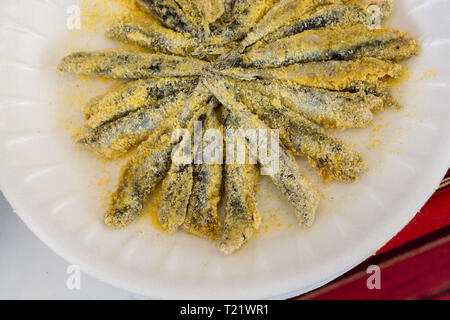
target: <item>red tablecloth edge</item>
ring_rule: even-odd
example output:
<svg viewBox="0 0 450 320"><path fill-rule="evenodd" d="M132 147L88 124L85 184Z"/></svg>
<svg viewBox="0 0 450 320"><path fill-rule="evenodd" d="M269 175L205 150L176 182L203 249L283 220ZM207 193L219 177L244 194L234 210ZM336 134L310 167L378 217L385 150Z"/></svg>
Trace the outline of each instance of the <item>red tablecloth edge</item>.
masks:
<svg viewBox="0 0 450 320"><path fill-rule="evenodd" d="M383 247L375 255L337 279L323 287L301 296L295 299L429 299L450 300L450 169L445 176L443 182L440 187L408 225ZM380 265L382 277L382 290L368 290L366 282L368 277L367 268L371 265Z"/></svg>
<svg viewBox="0 0 450 320"><path fill-rule="evenodd" d="M347 300L364 299L368 300L379 299L433 299L446 300L450 294L450 225L392 249L387 250L368 259L361 264L325 286L301 296L294 299L321 300ZM380 280L381 288L372 290L368 289L367 282L372 273L368 271L368 267L376 264L380 269Z"/></svg>
<svg viewBox="0 0 450 320"><path fill-rule="evenodd" d="M409 241L422 236L426 234L444 227L450 224L450 185L437 190L420 211L406 227L402 230L382 248L377 252L379 253L401 245ZM450 169L445 176L443 182L450 177Z"/></svg>

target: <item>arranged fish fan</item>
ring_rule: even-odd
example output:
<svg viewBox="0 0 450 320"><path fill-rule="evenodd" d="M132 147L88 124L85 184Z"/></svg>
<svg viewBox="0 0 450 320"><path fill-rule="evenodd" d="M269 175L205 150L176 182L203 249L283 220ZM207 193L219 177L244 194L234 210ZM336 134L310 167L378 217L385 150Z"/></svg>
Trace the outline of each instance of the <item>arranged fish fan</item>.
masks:
<svg viewBox="0 0 450 320"><path fill-rule="evenodd" d="M243 246L258 229L261 219L257 209L255 190L259 169L266 164L260 153L250 161L254 141L245 135L236 135L243 143L247 160L243 163L228 161L228 153L213 163L195 162L202 154L191 145L183 146L194 159L192 163L179 163L173 160L173 153L180 148L180 140L171 139L175 129L184 129L193 136L203 135L194 124L201 123L204 130L214 130L224 136L230 128L239 133L244 129L279 130L278 169L266 173L295 210L300 225L311 226L320 200L314 185L303 175L294 156L304 156L325 180L356 182L367 167L360 154L325 130L367 127L371 122L374 114L388 108L399 108L390 91L389 80L400 76L402 68L398 62L418 54L418 43L404 32L372 25L373 21L383 22L392 12L392 0L135 0L136 5L147 14L147 18L119 19L108 28L106 34L109 38L149 49L148 53L120 50L78 52L68 55L59 64L60 71L125 80L122 85L90 101L83 109L86 119L87 131L76 139L79 143L108 158L120 157L132 150L130 158L122 169L117 188L111 197L111 203L104 217L105 224L112 228L124 228L141 215L145 202L158 184L162 183L162 194L158 217L164 232L171 233L181 228L190 233L218 242L218 247L224 254L231 254ZM221 217L218 212L219 201L224 202L225 216ZM217 142L222 150L228 148L226 140ZM203 138L201 145L206 149L209 145Z"/></svg>

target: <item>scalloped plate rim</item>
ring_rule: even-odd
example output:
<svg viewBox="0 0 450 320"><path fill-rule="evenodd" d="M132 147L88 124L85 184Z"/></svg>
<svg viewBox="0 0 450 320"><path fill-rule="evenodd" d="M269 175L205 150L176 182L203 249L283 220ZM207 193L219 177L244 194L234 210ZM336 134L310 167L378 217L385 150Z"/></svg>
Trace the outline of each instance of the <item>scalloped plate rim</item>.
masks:
<svg viewBox="0 0 450 320"><path fill-rule="evenodd" d="M421 195L416 197L417 201L406 204L396 214L396 219L390 222L384 230L377 229L378 233L371 234L356 246L357 250L347 257L345 264L341 258L335 260L340 263L338 267L329 263L325 266L326 276L317 275L307 283L294 283L284 290L279 287L272 286L272 289L258 295L246 296L251 299L260 298L282 299L298 295L314 289L336 278L364 260L379 249L402 229L414 216L432 194L450 164L450 140L442 140L444 152L439 153L432 163L438 163L433 168L429 167L427 171L423 170L419 175L421 186L413 191ZM69 262L79 264L83 271L112 285L155 298L162 297L182 297L179 293L166 290L159 290L147 287L143 288L138 284L134 284L127 280L115 278L113 270L101 270L95 265L95 261L89 261L81 257L81 253L72 253L51 234L47 234L44 227L35 221L32 213L20 201L20 196L14 193L3 178L4 166L0 166L0 189L12 206L15 213L22 219L29 229L33 232L50 248ZM450 136L450 126L438 127L445 135ZM446 91L440 98L450 100L450 91ZM193 298L209 298L197 292L192 294ZM225 298L230 297L218 292L216 297ZM446 85L450 82L446 79ZM0 165L3 161L0 157Z"/></svg>

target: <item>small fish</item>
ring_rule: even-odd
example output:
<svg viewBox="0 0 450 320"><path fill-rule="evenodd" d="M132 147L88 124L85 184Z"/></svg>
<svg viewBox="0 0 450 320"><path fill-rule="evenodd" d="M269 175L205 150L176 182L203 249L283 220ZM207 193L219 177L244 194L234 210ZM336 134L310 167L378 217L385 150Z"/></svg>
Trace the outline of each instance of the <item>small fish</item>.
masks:
<svg viewBox="0 0 450 320"><path fill-rule="evenodd" d="M355 58L370 57L377 57L378 59L389 60L396 62L404 60L414 56L418 55L419 51L419 45L415 39L409 38L401 38L389 42L382 45L372 44L355 49L353 55Z"/></svg>
<svg viewBox="0 0 450 320"><path fill-rule="evenodd" d="M203 25L203 18L202 14L201 9L198 4L198 0L174 0L178 5L178 6L184 13L188 18L191 21L198 27L202 27Z"/></svg>
<svg viewBox="0 0 450 320"><path fill-rule="evenodd" d="M264 69L252 69L234 68L221 71L222 74L232 77L244 80L265 79L273 79L291 81L300 85L338 91L353 89L359 86L360 83L376 84L380 79L387 78L397 78L401 75L402 69L401 65L388 61L382 60L375 58L367 57L365 58L347 61L343 60L335 60L294 64L284 67Z"/></svg>
<svg viewBox="0 0 450 320"><path fill-rule="evenodd" d="M309 30L318 29L336 26L347 27L358 24L367 24L370 20L372 14L368 8L371 5L377 5L380 10L380 23L386 19L390 15L392 7L392 0L370 1L364 1L355 3L347 1L338 1L321 1L321 3L314 1L310 1L309 6L306 7L307 1L303 1L305 9L304 14L290 23L284 22L283 27L274 29L263 28L264 32L260 32L259 37L252 36L253 41L246 43L246 47L254 43L256 39L260 41L256 45L260 47L266 43L268 43ZM260 35L264 35L263 39Z"/></svg>
<svg viewBox="0 0 450 320"><path fill-rule="evenodd" d="M194 165L194 182L187 212L183 227L187 231L198 236L205 237L215 241L220 236L221 228L221 222L218 213L218 204L220 200L222 177L222 163L202 163ZM216 99L212 99L211 105L208 108L208 112L205 116L203 122L203 130L207 130L214 129L223 134L222 126L217 117L214 109L218 104ZM203 140L203 148L207 147L208 143ZM197 133L201 135L201 131Z"/></svg>
<svg viewBox="0 0 450 320"><path fill-rule="evenodd" d="M326 128L339 129L343 129L365 127L374 119L371 110L382 107L383 102L380 98L362 91L357 93L333 91L303 86L287 82L267 80L256 80L251 82L240 81L240 86L250 89L256 90L265 95L281 101L281 103L306 118Z"/></svg>
<svg viewBox="0 0 450 320"><path fill-rule="evenodd" d="M119 157L125 153L138 143L146 139L149 135L155 131L161 131L165 124L172 129L176 126L176 121L187 122L201 105L210 98L206 91L201 89L203 87L198 85L192 93L186 93L181 91L158 102L159 107L142 108L123 117L113 122L107 123L91 131L79 138L78 142L83 145L89 147L102 156L109 158Z"/></svg>
<svg viewBox="0 0 450 320"><path fill-rule="evenodd" d="M231 21L234 17L234 5L236 1L237 0L224 0L222 1L223 5L223 14L215 21L211 23L210 24L209 28L212 33L217 33L219 29L224 28L224 26L231 22Z"/></svg>
<svg viewBox="0 0 450 320"><path fill-rule="evenodd" d="M118 186L116 190L111 197L111 204L104 216L104 221L106 225L112 228L122 228L128 225L141 215L144 203L155 187L163 178L164 174L169 170L171 161L170 160L171 151L175 144L168 135L161 138L159 145L154 145L149 150L145 144L139 146L137 151L123 168L122 168Z"/></svg>
<svg viewBox="0 0 450 320"><path fill-rule="evenodd" d="M107 29L106 34L108 38L128 43L136 44L154 51L182 56L188 56L199 44L198 39L187 37L183 34L162 26L158 22L139 20L130 21L124 20L113 24Z"/></svg>
<svg viewBox="0 0 450 320"><path fill-rule="evenodd" d="M295 158L292 153L283 147L280 147L279 152L279 171L269 177L278 188L295 210L295 213L301 226L309 227L313 224L315 216L320 200L318 192L312 184L301 172Z"/></svg>
<svg viewBox="0 0 450 320"><path fill-rule="evenodd" d="M112 194L110 207L105 214L104 219L105 224L112 228L121 228L127 226L139 216L141 216L143 205L156 186L163 178L166 172L170 169L171 163L171 155L173 148L180 142L171 138L172 133L175 128L182 128L191 126L191 121L196 114L205 112L206 104L210 97L208 93L204 90L202 86L197 86L191 96L185 103L179 112L175 113L172 118L166 119L159 129L154 131L144 142L140 144L136 151L128 162L122 167L117 190Z"/></svg>
<svg viewBox="0 0 450 320"><path fill-rule="evenodd" d="M261 48L251 49L246 53L240 57L238 62L241 66L263 68L284 66L296 63L300 63L324 60L348 60L365 57L377 57L381 59L396 60L401 59L417 52L417 43L411 39L406 39L406 33L401 31L388 29L370 29L364 25L357 25L347 28L339 28L339 27L316 30L311 30L270 43ZM406 43L398 45L398 49L394 50L391 46L391 44L400 42L411 41L414 43ZM403 48L406 44L409 48Z"/></svg>
<svg viewBox="0 0 450 320"><path fill-rule="evenodd" d="M238 42L242 38L251 30L255 23L263 17L264 15L278 0L261 1L259 0L235 0L233 12L234 19L224 27L216 29L216 31L208 41L196 49L193 53L194 56L217 56L218 58L214 64L216 69L227 69L234 65L239 56L243 50Z"/></svg>
<svg viewBox="0 0 450 320"><path fill-rule="evenodd" d="M274 30L267 30L258 37L254 37L251 42L247 39L246 48L257 41L259 42L254 45L260 47L265 44L309 30L319 29L328 27L337 26L345 27L365 23L367 16L365 12L358 6L336 5L322 7L311 13L305 15L296 21Z"/></svg>
<svg viewBox="0 0 450 320"><path fill-rule="evenodd" d="M234 17L227 25L217 30L215 34L212 35L211 40L213 42L222 44L238 40L244 37L255 24L271 7L276 0L236 0L234 4L232 16Z"/></svg>
<svg viewBox="0 0 450 320"><path fill-rule="evenodd" d="M224 0L224 12L222 16L221 17L221 22L227 24L225 23L229 23L233 18L234 12L234 8L236 1L237 0Z"/></svg>
<svg viewBox="0 0 450 320"><path fill-rule="evenodd" d="M152 13L159 18L161 22L170 28L182 33L187 33L194 37L201 38L202 34L200 26L191 21L192 17L187 16L183 9L178 5L177 1L173 0L135 0L138 5L146 11Z"/></svg>
<svg viewBox="0 0 450 320"><path fill-rule="evenodd" d="M334 4L341 4L342 0L304 0L300 1L296 0L282 0L277 3L263 16L242 41L240 45L241 48L245 48L253 44L265 36L293 22L295 22L301 19L310 12L316 10L319 6Z"/></svg>
<svg viewBox="0 0 450 320"><path fill-rule="evenodd" d="M115 121L106 123L88 132L78 139L78 143L86 146L92 149L100 155L110 158L118 157L122 155L135 145L144 140L168 117L185 104L189 97L189 93L181 92L163 99L159 102L159 106L141 108Z"/></svg>
<svg viewBox="0 0 450 320"><path fill-rule="evenodd" d="M198 188L198 184L208 184L206 180L198 181L198 177L197 172L194 173L194 166L192 162L188 163L179 163L172 161L171 166L162 184L162 198L158 212L158 218L163 230L168 233L173 233L184 223L186 230L186 222L192 219L192 214L197 214L197 211L191 212L193 204L193 199ZM171 127L166 128L173 132L174 128L178 128L186 126L192 134L194 128L193 121L205 118L217 105L215 98L213 102L212 99L209 104L186 105L178 114L178 120L171 124ZM220 184L213 190L214 185L209 187L207 196L213 197L210 204L210 209L217 213L217 204L220 199L220 188L221 174L213 181ZM175 146L172 152L172 159L177 153L182 152L184 157L192 152L192 145L182 142ZM222 170L219 164L215 169ZM192 227L191 232L197 231ZM194 115L193 118L187 114ZM200 206L194 208L199 210Z"/></svg>
<svg viewBox="0 0 450 320"><path fill-rule="evenodd" d="M219 241L219 249L224 253L228 255L236 251L244 245L253 235L258 229L261 222L261 218L256 205L256 198L255 189L257 184L258 174L258 167L253 164L248 163L244 164L228 164L224 165L224 198L225 216L224 218L221 237ZM232 129L240 129L235 124L235 120L230 119L230 114L222 107L222 114L224 126L227 130ZM246 153L248 155L248 145Z"/></svg>
<svg viewBox="0 0 450 320"><path fill-rule="evenodd" d="M259 117L268 127L279 130L280 138L284 146L296 155L306 156L325 181L336 180L347 182L356 182L359 176L367 167L363 160L361 155L354 151L338 139L326 133L323 129L300 115L296 112L286 107L278 100L262 94L255 89L250 84L245 86L241 85L231 87L234 91L239 93L239 97L249 110Z"/></svg>
<svg viewBox="0 0 450 320"><path fill-rule="evenodd" d="M79 52L73 53L63 58L58 67L58 70L83 75L94 75L117 79L139 79L155 77L172 77L195 76L200 76L204 67L208 65L207 62L192 58L160 54L128 52L121 50L99 50L101 51L83 52Z"/></svg>
<svg viewBox="0 0 450 320"><path fill-rule="evenodd" d="M202 22L203 27L203 31L205 38L208 38L210 34L210 24L218 20L224 13L225 8L223 0L192 0L200 14Z"/></svg>
<svg viewBox="0 0 450 320"><path fill-rule="evenodd" d="M317 191L306 177L301 173L294 157L290 151L286 150L283 146L279 146L279 169L275 171L270 172L269 176L273 182L279 189L293 207L301 225L307 226L311 226L314 220L315 213L320 200ZM209 71L206 77L202 80L204 84L210 91L222 104L236 121L238 127L245 129L261 129L268 130L267 126L254 115L247 110L247 107L238 101L236 95L223 78ZM262 160L258 154L258 163Z"/></svg>
<svg viewBox="0 0 450 320"><path fill-rule="evenodd" d="M346 91L358 94L356 95L361 97L361 92L365 92L367 98L371 95L378 97L383 101L382 107L376 99L370 98L375 102L370 109L373 114L387 108L399 109L400 105L392 95L390 90L385 82L389 79L394 79L399 77L402 72L402 65L393 62L382 60L375 58L367 57L361 59L346 61L324 61L290 65L285 67L265 69L252 69L234 68L220 71L221 74L237 79L251 81L256 79L279 80L284 80L294 82L299 85L336 91ZM342 93L335 93L334 94L339 95ZM343 92L343 97L347 94Z"/></svg>
<svg viewBox="0 0 450 320"><path fill-rule="evenodd" d="M158 218L163 230L167 233L172 233L176 231L180 225L182 225L185 219L188 205L193 183L193 168L192 164L177 164L173 162L165 178L162 183L162 196L161 203L158 210Z"/></svg>
<svg viewBox="0 0 450 320"><path fill-rule="evenodd" d="M380 98L383 102L383 105L377 108L373 108L371 111L375 114L385 109L394 109L398 110L402 108L402 107L396 99L392 94L391 90L386 81L380 81L376 83L372 83L362 82L355 85L354 88L349 88L354 90L366 92Z"/></svg>
<svg viewBox="0 0 450 320"><path fill-rule="evenodd" d="M157 102L166 97L181 91L187 93L191 92L198 81L198 78L192 77L181 78L157 78L142 80L131 81L114 89L109 91L103 95L92 99L83 109L86 119L86 125L92 128L96 128L110 121L116 120L121 117L142 107L155 107Z"/></svg>

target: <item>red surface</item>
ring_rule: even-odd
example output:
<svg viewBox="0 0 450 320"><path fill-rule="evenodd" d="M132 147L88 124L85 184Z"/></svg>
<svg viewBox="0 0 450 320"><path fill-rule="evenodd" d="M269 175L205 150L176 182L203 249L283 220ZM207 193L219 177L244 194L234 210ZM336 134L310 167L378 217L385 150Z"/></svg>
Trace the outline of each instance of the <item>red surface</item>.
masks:
<svg viewBox="0 0 450 320"><path fill-rule="evenodd" d="M436 230L444 227L450 224L450 188L447 188L434 194L421 210L410 223L389 242L377 252L382 252L398 246Z"/></svg>
<svg viewBox="0 0 450 320"><path fill-rule="evenodd" d="M350 300L357 299L372 300L423 299L444 299L448 298L448 288L450 288L450 235L436 243L432 243L427 246L403 254L393 259L389 259L377 264L380 268L380 278L381 288L369 290L366 283L369 277L372 275L363 270L347 278L346 281L338 282L326 290L317 292L308 299L319 300L332 300L343 299Z"/></svg>
<svg viewBox="0 0 450 320"><path fill-rule="evenodd" d="M450 186L446 187L442 186L429 200L410 223L372 257L342 276L321 288L296 298L297 299L312 299L316 300L331 299L423 299L450 300ZM376 265L380 267L381 289L370 290L367 286L367 280L372 274L367 271L370 265ZM446 175L448 184L450 175L450 170Z"/></svg>

